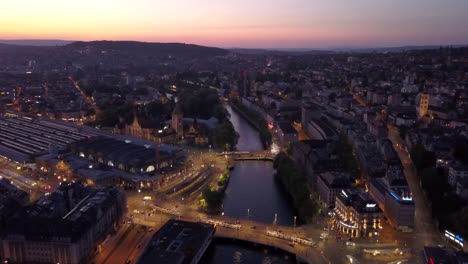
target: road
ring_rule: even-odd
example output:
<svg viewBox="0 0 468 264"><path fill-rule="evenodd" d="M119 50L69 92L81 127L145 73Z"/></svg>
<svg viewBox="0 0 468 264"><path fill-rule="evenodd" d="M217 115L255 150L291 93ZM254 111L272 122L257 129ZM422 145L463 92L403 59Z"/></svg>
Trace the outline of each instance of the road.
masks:
<svg viewBox="0 0 468 264"><path fill-rule="evenodd" d="M414 242L419 244L415 247L422 249L423 246L432 246L441 242L440 234L433 224L430 207L429 207L418 178L416 174L416 169L411 161L410 163L404 164L404 172L409 186L412 193L413 199L415 206L415 234L417 234L417 238ZM397 129L393 126L389 126L389 134L388 138L392 141L399 156L402 161L411 160L408 152L403 148L396 147L396 146L405 145L403 141L400 137Z"/></svg>
<svg viewBox="0 0 468 264"><path fill-rule="evenodd" d="M155 231L140 225L128 224L124 224L115 236L110 237L102 247L101 252L96 257L94 261L95 264L104 264L123 263L128 260L132 263L136 263L137 258L140 256L146 246L149 242Z"/></svg>
<svg viewBox="0 0 468 264"><path fill-rule="evenodd" d="M374 240L367 238L353 239L357 246L347 246L344 235L342 240L337 240L334 232L330 232L328 239L324 240L320 240L320 234L326 232L321 229L327 225L327 221L320 221L318 223L296 227L275 225L262 223L246 219L237 219L219 215L211 216L209 219L222 222L243 225L240 230L225 228L219 225L217 231L217 236L250 241L256 243L270 245L280 248L308 259L310 263L349 263L345 255L351 255L356 258L359 258L360 263L386 263L400 258L400 256L393 256L385 259L377 259L370 257L363 258L361 249L366 248L374 248L389 249L404 248L411 246L414 234L408 233L401 233L388 229L392 235L384 240ZM150 205L142 201L142 197L146 194L137 193L129 195L128 200L129 209L137 221L144 220L148 224L155 222L165 221L169 216L152 210ZM172 218L196 222L209 217L198 211L194 208L177 201L161 199L156 199L155 202L160 207L172 210L180 213L182 217L172 216ZM301 238L312 239L314 247L303 245L286 240L265 235L268 231L280 231L288 235ZM418 252L413 251L413 256L408 257L415 263L417 263ZM137 209L138 213L132 211ZM397 242L392 239L396 238Z"/></svg>

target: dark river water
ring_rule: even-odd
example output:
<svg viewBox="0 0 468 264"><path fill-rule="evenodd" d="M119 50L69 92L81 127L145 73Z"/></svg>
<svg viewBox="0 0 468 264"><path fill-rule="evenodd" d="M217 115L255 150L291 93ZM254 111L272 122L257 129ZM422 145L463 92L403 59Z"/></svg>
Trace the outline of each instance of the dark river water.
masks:
<svg viewBox="0 0 468 264"><path fill-rule="evenodd" d="M271 162L257 161L245 161L236 163L234 170L231 171L231 178L226 193L223 206L225 214L232 217L242 219L248 219L269 223L273 223L276 213L278 225L293 225L294 219L294 211L287 198L286 194L282 192L281 188L275 181L273 176L274 170ZM281 264L291 264L296 262L291 257L279 252L259 246L256 247L235 242L223 241L215 241L205 255L201 262L206 264L253 263L259 263L266 264L270 263ZM258 132L245 120L228 106L226 107L231 116L231 121L235 129L240 136L236 148L239 151L248 151L263 150Z"/></svg>

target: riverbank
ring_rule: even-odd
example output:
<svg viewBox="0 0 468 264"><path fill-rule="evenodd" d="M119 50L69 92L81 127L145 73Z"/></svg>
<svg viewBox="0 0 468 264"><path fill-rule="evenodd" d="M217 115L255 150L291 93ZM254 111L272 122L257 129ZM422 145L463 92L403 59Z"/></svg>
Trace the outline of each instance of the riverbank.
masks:
<svg viewBox="0 0 468 264"><path fill-rule="evenodd" d="M272 136L266 123L265 119L258 113L249 109L239 101L235 100L230 100L229 104L234 111L239 114L251 125L258 130L260 138L262 144L265 149L269 147L272 143Z"/></svg>
<svg viewBox="0 0 468 264"><path fill-rule="evenodd" d="M277 155L274 161L274 167L276 170L275 179L279 181L286 192L290 196L295 209L298 213L299 222L310 223L318 207L311 198L311 194L307 185L305 177L300 172L291 158L287 156L287 154L282 152Z"/></svg>
<svg viewBox="0 0 468 264"><path fill-rule="evenodd" d="M223 209L222 206L225 194L226 189L228 185L230 178L229 168L226 168L223 173L218 176L217 179L216 184L205 188L202 193L202 198L200 201L200 205L203 210L207 213L212 214L216 214L221 213Z"/></svg>

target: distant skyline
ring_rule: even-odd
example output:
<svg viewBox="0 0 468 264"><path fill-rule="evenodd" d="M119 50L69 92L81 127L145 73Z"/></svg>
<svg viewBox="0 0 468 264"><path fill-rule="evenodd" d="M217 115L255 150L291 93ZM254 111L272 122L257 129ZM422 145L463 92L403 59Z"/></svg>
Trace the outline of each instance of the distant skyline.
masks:
<svg viewBox="0 0 468 264"><path fill-rule="evenodd" d="M258 0L254 1L242 0L223 1L217 0L174 0L170 1L148 0L86 0L76 1L52 0L16 0L3 2L0 14L0 39L53 39L76 40L131 40L153 42L179 42L227 48L231 47L246 48L360 48L417 45L449 45L468 44L468 0L329 0L325 1L313 0Z"/></svg>

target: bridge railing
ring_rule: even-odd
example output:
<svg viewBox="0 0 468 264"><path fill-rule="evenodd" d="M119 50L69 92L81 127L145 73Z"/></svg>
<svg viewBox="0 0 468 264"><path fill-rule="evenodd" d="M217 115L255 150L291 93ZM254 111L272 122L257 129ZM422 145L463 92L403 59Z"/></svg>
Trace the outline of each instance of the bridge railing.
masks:
<svg viewBox="0 0 468 264"><path fill-rule="evenodd" d="M267 235L273 237L284 239L289 241L298 243L303 244L309 246L313 246L313 242L311 239L307 239L294 236L291 236L285 233L276 231L267 230Z"/></svg>
<svg viewBox="0 0 468 264"><path fill-rule="evenodd" d="M213 224L217 226L220 226L232 229L239 230L243 227L239 224L233 224L217 220L209 219L201 219L201 222L211 224Z"/></svg>
<svg viewBox="0 0 468 264"><path fill-rule="evenodd" d="M171 215L179 217L181 217L181 212L175 210L169 209L168 209L151 204L150 207L155 210L159 212L160 212Z"/></svg>

